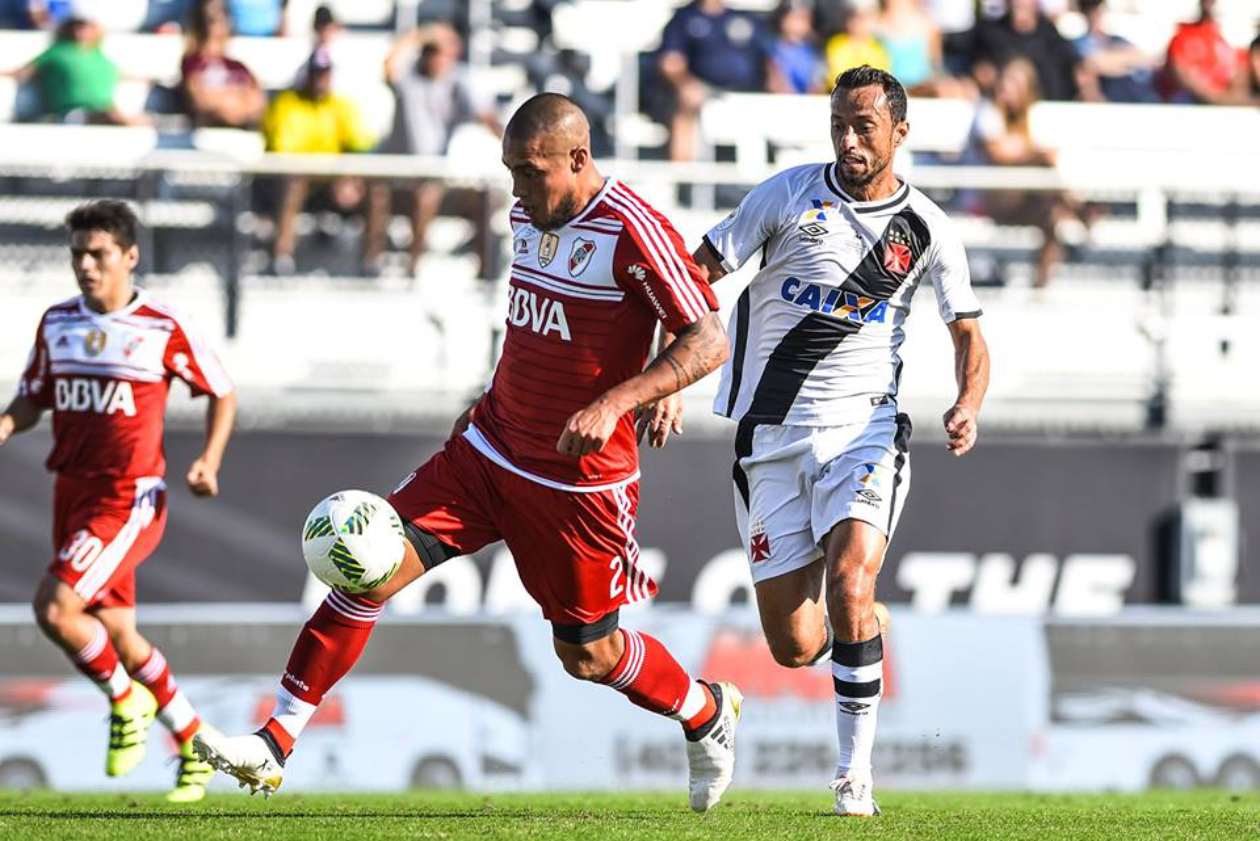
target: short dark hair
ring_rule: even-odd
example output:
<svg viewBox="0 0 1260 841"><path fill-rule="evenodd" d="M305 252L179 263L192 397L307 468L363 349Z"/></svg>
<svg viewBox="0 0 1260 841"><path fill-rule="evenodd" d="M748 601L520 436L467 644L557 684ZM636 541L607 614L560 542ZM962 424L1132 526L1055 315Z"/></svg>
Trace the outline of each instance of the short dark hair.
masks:
<svg viewBox="0 0 1260 841"><path fill-rule="evenodd" d="M104 199L88 202L80 205L67 214L65 223L70 232L99 230L111 234L122 250L128 250L136 244L139 224L136 214L125 201Z"/></svg>
<svg viewBox="0 0 1260 841"><path fill-rule="evenodd" d="M868 65L863 65L845 70L836 78L835 91L852 90L864 87L875 86L881 87L887 99L893 123L897 124L906 120L907 110L907 97L904 87L892 74Z"/></svg>
<svg viewBox="0 0 1260 841"><path fill-rule="evenodd" d="M332 10L328 5L321 5L316 8L313 18L313 29L317 32L327 27L337 23L336 19Z"/></svg>

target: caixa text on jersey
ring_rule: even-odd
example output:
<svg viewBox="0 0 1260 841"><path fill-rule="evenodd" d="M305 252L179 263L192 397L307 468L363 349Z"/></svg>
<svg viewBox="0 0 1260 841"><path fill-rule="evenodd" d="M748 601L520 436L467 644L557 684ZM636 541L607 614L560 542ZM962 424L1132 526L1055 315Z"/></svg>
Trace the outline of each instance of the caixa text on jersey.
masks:
<svg viewBox="0 0 1260 841"><path fill-rule="evenodd" d="M805 282L795 277L787 277L781 287L781 297L790 303L845 320L858 323L884 323L889 302L833 287L827 287Z"/></svg>

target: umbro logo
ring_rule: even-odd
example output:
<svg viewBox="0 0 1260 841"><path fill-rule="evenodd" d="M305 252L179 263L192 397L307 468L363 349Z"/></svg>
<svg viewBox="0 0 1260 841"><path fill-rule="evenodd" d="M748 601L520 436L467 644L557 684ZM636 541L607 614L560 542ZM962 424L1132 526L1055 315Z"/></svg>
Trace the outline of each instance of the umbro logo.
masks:
<svg viewBox="0 0 1260 841"><path fill-rule="evenodd" d="M854 701L841 701L836 704L843 710L852 715L865 715L871 704Z"/></svg>

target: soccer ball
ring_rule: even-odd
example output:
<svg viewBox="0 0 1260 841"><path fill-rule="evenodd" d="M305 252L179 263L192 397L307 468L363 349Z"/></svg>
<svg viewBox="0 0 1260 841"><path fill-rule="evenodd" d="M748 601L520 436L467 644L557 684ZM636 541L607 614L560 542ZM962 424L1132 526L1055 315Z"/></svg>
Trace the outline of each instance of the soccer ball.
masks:
<svg viewBox="0 0 1260 841"><path fill-rule="evenodd" d="M303 556L311 572L322 582L335 589L350 593L367 592L387 581L399 567L404 555L404 532L400 518L388 502L375 494L358 490L344 490L330 495L315 506L306 519L302 534Z"/></svg>

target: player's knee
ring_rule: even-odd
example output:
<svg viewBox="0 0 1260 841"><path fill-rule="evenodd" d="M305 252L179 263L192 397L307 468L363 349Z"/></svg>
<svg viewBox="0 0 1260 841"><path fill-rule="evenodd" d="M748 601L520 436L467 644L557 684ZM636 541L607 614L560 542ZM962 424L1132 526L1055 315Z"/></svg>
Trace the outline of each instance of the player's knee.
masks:
<svg viewBox="0 0 1260 841"><path fill-rule="evenodd" d="M820 637L816 639L807 639L797 635L786 635L766 638L772 655L776 663L787 668L800 668L811 664L817 658L820 649L825 641L825 637Z"/></svg>
<svg viewBox="0 0 1260 841"><path fill-rule="evenodd" d="M127 668L138 667L146 660L150 647L136 629L131 627L109 628L110 639L121 660Z"/></svg>
<svg viewBox="0 0 1260 841"><path fill-rule="evenodd" d="M834 583L835 585L831 590L834 600L838 602L837 606L847 611L867 608L874 601L875 589L875 581L873 576L860 575L840 576Z"/></svg>
<svg viewBox="0 0 1260 841"><path fill-rule="evenodd" d="M600 645L587 645L585 646L573 646L557 647L556 652L566 672L576 679L587 681L599 681L615 668L616 663Z"/></svg>
<svg viewBox="0 0 1260 841"><path fill-rule="evenodd" d="M74 612L73 608L57 598L57 593L55 589L47 587L41 587L32 601L32 607L37 624L47 633L56 634L67 624Z"/></svg>

